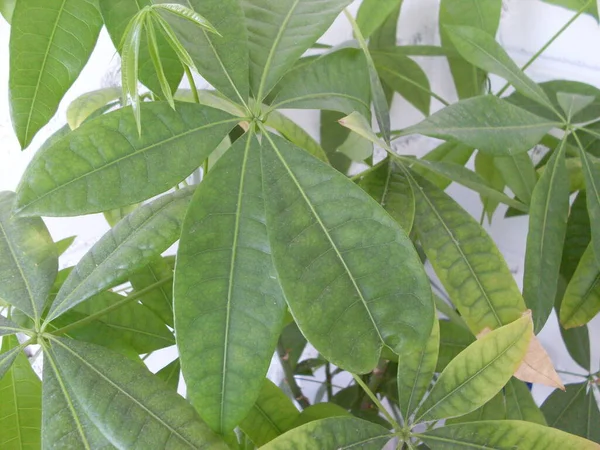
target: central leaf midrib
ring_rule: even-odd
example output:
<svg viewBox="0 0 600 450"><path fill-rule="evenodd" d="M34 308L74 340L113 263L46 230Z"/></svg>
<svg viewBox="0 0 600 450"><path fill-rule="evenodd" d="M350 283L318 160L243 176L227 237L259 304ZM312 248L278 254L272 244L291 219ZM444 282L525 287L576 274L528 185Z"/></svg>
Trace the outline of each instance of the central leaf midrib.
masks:
<svg viewBox="0 0 600 450"><path fill-rule="evenodd" d="M289 174L295 185L301 194L316 220L335 252L335 253L342 264L346 273L357 293L381 342L385 342L377 324L358 285L338 248L321 219L310 200L291 169L279 151L277 147L271 138L268 132L265 131L265 134L277 156Z"/></svg>

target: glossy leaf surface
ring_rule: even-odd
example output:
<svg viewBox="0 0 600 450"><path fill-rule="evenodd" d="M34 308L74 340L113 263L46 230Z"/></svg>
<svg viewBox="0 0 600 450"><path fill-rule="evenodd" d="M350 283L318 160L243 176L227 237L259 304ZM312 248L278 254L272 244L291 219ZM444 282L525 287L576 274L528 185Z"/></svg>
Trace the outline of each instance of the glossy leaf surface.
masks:
<svg viewBox="0 0 600 450"><path fill-rule="evenodd" d="M165 101L141 104L142 136L139 136L134 117L128 107L104 115L84 124L64 138L37 153L23 175L17 194L17 212L22 215L42 215L63 216L78 215L109 210L140 202L170 189L186 177L202 163L233 127L236 121L224 112L196 104L178 103L175 112Z"/></svg>
<svg viewBox="0 0 600 450"><path fill-rule="evenodd" d="M493 329L511 322L519 318L526 308L516 284L504 260L492 239L478 223L449 196L425 180L412 181L416 200L415 228L424 250L453 302L458 308L472 332L477 334L486 327Z"/></svg>
<svg viewBox="0 0 600 450"><path fill-rule="evenodd" d="M52 286L58 270L58 257L56 248L46 227L41 218L18 218L13 215L13 207L15 199L15 193L5 191L0 193L0 299L14 306L25 313L36 321L40 318L44 304Z"/></svg>
<svg viewBox="0 0 600 450"><path fill-rule="evenodd" d="M63 96L75 81L92 53L102 25L102 20L96 0L65 0L49 2L45 0L28 0L17 3L13 14L10 41L10 60L9 93L13 125L22 148L27 147L35 135L54 115Z"/></svg>
<svg viewBox="0 0 600 450"><path fill-rule="evenodd" d="M468 413L480 407L497 394L510 379L522 360L526 353L531 335L532 324L530 316L526 316L512 323L491 332L475 342L457 356L444 370L426 399L419 409L417 421L429 421L460 416Z"/></svg>
<svg viewBox="0 0 600 450"><path fill-rule="evenodd" d="M391 217L366 193L338 172L278 137L266 134L263 141L262 156L269 235L276 267L289 306L300 328L314 346L327 358L339 366L357 373L368 372L375 367L383 342L400 354L423 345L430 333L433 320L433 306L429 284L415 250L407 236Z"/></svg>
<svg viewBox="0 0 600 450"><path fill-rule="evenodd" d="M434 114L420 123L404 130L401 135L416 134L421 134L442 139L455 139L470 147L477 148L494 156L504 156L513 155L525 152L537 144L548 131L559 124L534 115L522 109L491 95L485 95L462 101L449 106Z"/></svg>
<svg viewBox="0 0 600 450"><path fill-rule="evenodd" d="M226 450L228 446L203 423L190 405L181 397L161 382L142 365L101 347L63 338L53 338L49 351L56 364L58 371L66 382L68 391L73 392L83 410L97 427L117 448L142 449L155 447L166 448L185 448Z"/></svg>
<svg viewBox="0 0 600 450"><path fill-rule="evenodd" d="M195 188L189 187L166 195L138 208L120 222L97 242L79 262L63 284L49 312L47 322L101 291L127 280L128 276L146 265L168 248L179 238L183 218Z"/></svg>

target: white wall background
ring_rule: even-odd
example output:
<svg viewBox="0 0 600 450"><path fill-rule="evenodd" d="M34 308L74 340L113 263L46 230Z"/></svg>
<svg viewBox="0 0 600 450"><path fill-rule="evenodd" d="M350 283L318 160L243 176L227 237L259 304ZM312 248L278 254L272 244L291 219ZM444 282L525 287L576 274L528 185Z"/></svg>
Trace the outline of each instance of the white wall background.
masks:
<svg viewBox="0 0 600 450"><path fill-rule="evenodd" d="M8 101L8 47L10 27L0 18L0 190L15 190L25 168L37 149L49 135L66 123L65 109L73 99L88 91L118 84L119 59L107 34L103 29L94 53L79 79L66 95L56 115L49 125L39 133L27 150L21 151L11 126ZM570 79L584 82L600 87L600 27L590 16L581 16L537 61L527 72L536 82L557 79ZM518 64L522 65L560 28L573 16L573 12L535 0L505 0L498 38ZM437 14L439 0L405 0L398 29L397 44L414 45L439 45ZM74 235L78 236L74 245L61 260L61 268L76 263L83 254L108 228L101 214L74 218L47 218L46 222L55 240ZM504 210L500 208L488 230L505 256L517 281L521 285L528 218L502 218ZM554 362L558 370L585 373L569 356L559 334L554 314L540 335L541 340ZM416 58L428 74L432 90L451 102L457 99L445 58ZM392 108L392 128L402 128L422 120L420 113L397 95ZM448 191L476 218L480 218L481 206L478 195L457 185L451 185ZM424 154L436 145L436 140L413 136L397 142L403 153ZM350 27L342 15L320 41L334 45L352 38ZM318 138L319 116L308 111L289 111L290 115L309 131L314 137ZM593 370L600 370L600 317L590 324ZM175 357L175 349L170 349L150 358L150 366L157 369ZM536 401L541 402L552 390L536 385L533 390ZM314 392L316 387L308 382L303 385L307 393ZM574 382L578 379L561 374L565 383ZM278 377L280 372L275 364L271 371L271 376ZM355 1L349 9L355 13L361 1ZM491 80L496 89L502 85L502 80ZM433 110L442 106L434 99Z"/></svg>

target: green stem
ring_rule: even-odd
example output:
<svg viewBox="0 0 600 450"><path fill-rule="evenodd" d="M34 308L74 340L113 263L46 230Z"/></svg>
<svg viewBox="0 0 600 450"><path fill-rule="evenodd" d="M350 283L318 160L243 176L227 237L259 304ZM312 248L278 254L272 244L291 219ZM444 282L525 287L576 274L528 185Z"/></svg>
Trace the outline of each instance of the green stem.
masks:
<svg viewBox="0 0 600 450"><path fill-rule="evenodd" d="M326 386L327 394L327 398L330 402L333 396L332 381L332 377L330 364L329 362L325 365Z"/></svg>
<svg viewBox="0 0 600 450"><path fill-rule="evenodd" d="M578 374L573 372L565 371L556 369L556 372L568 375L575 376L583 378L587 378L590 376L586 375Z"/></svg>
<svg viewBox="0 0 600 450"><path fill-rule="evenodd" d="M79 327L95 320L100 317L121 307L142 297L151 291L173 280L173 276L170 276L159 281L131 295L123 297L123 299L91 315L51 332L52 335L59 336L64 334L75 328Z"/></svg>
<svg viewBox="0 0 600 450"><path fill-rule="evenodd" d="M200 103L198 90L194 79L189 67L188 66L184 64L183 67L190 86L195 103Z"/></svg>
<svg viewBox="0 0 600 450"><path fill-rule="evenodd" d="M375 394L371 391L365 382L356 374L352 373L352 375L357 384L361 386L365 393L370 397L374 404L378 407L380 411L393 426L397 432L403 428L398 424L394 418L387 410L382 404Z"/></svg>
<svg viewBox="0 0 600 450"><path fill-rule="evenodd" d="M285 379L296 400L300 405L304 409L310 406L310 403L308 399L303 393L301 389L297 383L295 379L293 370L289 362L289 355L284 346L280 338L277 345L277 350L278 356L284 372Z"/></svg>
<svg viewBox="0 0 600 450"><path fill-rule="evenodd" d="M580 15L584 13L587 8L592 4L592 0L588 0L584 6L560 29L556 32L547 43L531 57L521 69L523 72L534 63L541 54L545 52L550 45L567 29L571 26L571 25ZM496 94L499 98L509 87L510 83L507 82L500 91Z"/></svg>

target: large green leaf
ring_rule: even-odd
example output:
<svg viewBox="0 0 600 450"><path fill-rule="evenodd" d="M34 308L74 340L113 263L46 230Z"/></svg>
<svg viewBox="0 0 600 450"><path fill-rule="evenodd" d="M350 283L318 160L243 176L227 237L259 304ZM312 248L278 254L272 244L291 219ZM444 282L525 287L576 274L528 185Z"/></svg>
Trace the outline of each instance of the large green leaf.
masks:
<svg viewBox="0 0 600 450"><path fill-rule="evenodd" d="M165 326L164 322L144 305L136 302L131 302L115 310L111 310L96 319L115 330L123 341L134 349L139 354L147 353L170 346L175 345L175 339L172 332ZM127 297L111 292L103 292L93 297L93 300L80 304L73 310L89 316L100 312L122 301Z"/></svg>
<svg viewBox="0 0 600 450"><path fill-rule="evenodd" d="M116 87L107 87L85 93L70 103L66 113L68 125L72 130L77 128L92 115L112 102L119 99L121 93L121 89Z"/></svg>
<svg viewBox="0 0 600 450"><path fill-rule="evenodd" d="M446 420L445 424L448 425L462 423L491 420L502 420L506 419L506 408L504 396L502 392L499 392L489 401L479 408L466 415Z"/></svg>
<svg viewBox="0 0 600 450"><path fill-rule="evenodd" d="M16 4L16 0L0 0L0 13L9 24L11 23L14 10Z"/></svg>
<svg viewBox="0 0 600 450"><path fill-rule="evenodd" d="M411 180L415 194L416 204L415 229L426 254L453 302L457 307L471 330L475 335L487 327L493 329L511 322L518 318L527 309L512 275L494 242L482 227L465 210L446 194L425 180Z"/></svg>
<svg viewBox="0 0 600 450"><path fill-rule="evenodd" d="M511 190L520 200L526 204L530 204L534 189L537 182L537 177L534 165L528 153L514 155L495 157L494 162L507 185Z"/></svg>
<svg viewBox="0 0 600 450"><path fill-rule="evenodd" d="M393 433L379 425L360 419L352 417L334 417L311 422L289 431L261 448L265 450L282 450L299 449L308 450L335 449L343 450L353 448L364 450L379 450L393 437Z"/></svg>
<svg viewBox="0 0 600 450"><path fill-rule="evenodd" d="M23 148L28 146L36 133L53 117L63 96L75 81L92 53L102 25L102 20L96 0L61 0L49 2L45 0L28 0L17 2L12 19L10 43L10 60L9 91L12 120L19 142Z"/></svg>
<svg viewBox="0 0 600 450"><path fill-rule="evenodd" d="M426 74L417 63L410 58L397 52L383 51L373 52L373 57L377 70L385 84L397 92L416 108L426 116L429 116L431 99L430 90L430 84Z"/></svg>
<svg viewBox="0 0 600 450"><path fill-rule="evenodd" d="M545 324L552 311L556 295L564 240L569 211L569 194L568 175L564 159L564 153L565 147L563 142L554 152L541 178L535 186L531 201L529 225L524 269L523 294L527 307L532 311L535 334L539 332Z"/></svg>
<svg viewBox="0 0 600 450"><path fill-rule="evenodd" d="M169 257L156 257L145 267L131 275L129 279L134 289L134 293L142 290L165 279L173 276L174 266L175 261L173 256ZM164 323L172 327L174 323L173 318L173 302L172 283L168 284L162 285L141 297L140 301L164 321Z"/></svg>
<svg viewBox="0 0 600 450"><path fill-rule="evenodd" d="M14 333L25 331L17 324L8 319L1 315L0 316L0 336L9 335L16 334Z"/></svg>
<svg viewBox="0 0 600 450"><path fill-rule="evenodd" d="M553 107L548 97L540 87L522 72L506 52L489 33L472 26L446 26L445 31L452 41L456 49L465 60L478 67L488 72L498 75L511 83L515 89L531 99L552 109Z"/></svg>
<svg viewBox="0 0 600 450"><path fill-rule="evenodd" d="M492 36L496 35L500 20L502 8L502 0L441 0L439 14L440 35L442 46L448 54L448 60L456 88L458 97L462 99L479 95L483 92L487 76L485 72L478 69L463 59L460 55L456 54L456 50L446 32L446 26L475 26Z"/></svg>
<svg viewBox="0 0 600 450"><path fill-rule="evenodd" d="M540 117L491 95L486 95L465 100L449 106L434 114L420 123L404 130L400 135L421 134L442 139L455 139L469 146L496 156L506 156L524 153L538 143L547 132L559 124Z"/></svg>
<svg viewBox="0 0 600 450"><path fill-rule="evenodd" d="M473 154L474 149L454 141L449 141L441 144L421 158L426 161L436 161L452 163L465 166ZM443 190L451 184L451 180L444 176L435 173L423 167L415 166L413 170Z"/></svg>
<svg viewBox="0 0 600 450"><path fill-rule="evenodd" d="M492 450L521 449L526 450L569 449L586 450L598 450L598 445L592 442L552 428L529 422L507 420L505 421L484 421L453 425L439 428L417 435L421 439L431 448L437 450L463 450L467 448L482 448Z"/></svg>
<svg viewBox="0 0 600 450"><path fill-rule="evenodd" d="M253 407L239 425L241 429L245 432L255 445L260 447L291 429L296 421L301 415L290 399L277 386L267 379L264 383L259 395Z"/></svg>
<svg viewBox="0 0 600 450"><path fill-rule="evenodd" d="M188 395L204 419L213 429L222 433L231 431L247 414L259 395L283 322L285 303L273 264L266 226L265 207L262 195L262 178L260 160L260 146L256 138L246 136L237 140L231 149L224 154L199 187L186 215L177 258L174 297L177 338Z"/></svg>
<svg viewBox="0 0 600 450"><path fill-rule="evenodd" d="M475 339L473 335L466 329L450 321L440 320L440 345L438 358L436 368L436 372L442 372L445 368L456 356L470 345Z"/></svg>
<svg viewBox="0 0 600 450"><path fill-rule="evenodd" d="M332 166L341 172L347 174L352 164L352 160L344 154L337 151L339 147L343 145L351 133L349 129L341 125L338 121L343 118L345 114L333 111L322 110L320 114L320 142L327 155L328 159ZM367 142L371 149L372 144Z"/></svg>
<svg viewBox="0 0 600 450"><path fill-rule="evenodd" d="M526 353L532 334L532 325L530 316L525 316L508 325L502 327L489 333L472 344L452 361L448 365L441 374L428 396L417 412L418 421L430 421L461 416L475 410L487 402L502 389L519 366Z"/></svg>
<svg viewBox="0 0 600 450"><path fill-rule="evenodd" d="M435 320L433 329L426 346L423 348L406 355L402 358L398 365L397 378L399 405L405 423L410 423L410 417L419 405L431 382L436 367L439 348L440 334L439 321Z"/></svg>
<svg viewBox="0 0 600 450"><path fill-rule="evenodd" d="M3 347L0 353L0 381L6 373L10 368L21 351L22 351L23 347L19 346L18 347L14 347L9 350L5 350L3 342ZM8 343L8 338L3 341Z"/></svg>
<svg viewBox="0 0 600 450"><path fill-rule="evenodd" d="M591 240L591 231L589 215L587 209L587 200L585 191L580 191L571 205L568 221L561 264L561 273L565 278L568 283L575 272L580 260L588 246Z"/></svg>
<svg viewBox="0 0 600 450"><path fill-rule="evenodd" d="M76 449L97 450L110 450L114 448L83 411L78 401L72 393L67 390L67 383L63 376L58 370L52 356L46 353L44 361L42 395L42 430L43 448L50 450Z"/></svg>
<svg viewBox="0 0 600 450"><path fill-rule="evenodd" d="M388 158L364 176L360 178L359 186L375 199L400 225L409 235L413 225L415 210L415 200L411 185L405 175L390 158Z"/></svg>
<svg viewBox="0 0 600 450"><path fill-rule="evenodd" d="M504 388L506 409L506 419L511 420L519 420L537 423L541 425L546 425L546 421L543 414L540 409L536 404L528 387L521 381L513 377Z"/></svg>
<svg viewBox="0 0 600 450"><path fill-rule="evenodd" d="M146 6L152 5L152 0L100 0L99 4L105 26L116 49L121 53L124 35L128 25L135 15ZM183 75L183 68L175 52L161 33L156 33L156 39L157 49L163 70L170 89L174 92L177 88ZM162 95L160 83L148 49L148 41L144 38L140 41L139 58L139 79L143 83L157 95Z"/></svg>
<svg viewBox="0 0 600 450"><path fill-rule="evenodd" d="M568 285L563 298L559 313L561 323L565 328L569 328L586 325L600 310L600 267L595 256L592 244L590 244L583 255L571 280Z"/></svg>
<svg viewBox="0 0 600 450"><path fill-rule="evenodd" d="M57 371L65 381L68 391L73 393L83 411L100 431L118 448L136 449L159 448L182 448L226 450L228 446L201 421L196 412L184 399L170 389L138 362L131 361L118 354L99 346L62 338L52 338L51 344L46 344L46 350L56 363Z"/></svg>
<svg viewBox="0 0 600 450"><path fill-rule="evenodd" d="M392 14L394 10L400 7L404 0L364 0L360 6L357 14L356 21L365 39L369 38L388 18Z"/></svg>
<svg viewBox="0 0 600 450"><path fill-rule="evenodd" d="M271 108L299 108L320 109L344 112L349 114L357 110L366 117L370 117L370 99L369 76L364 54L359 49L351 48L345 48L322 56L289 72L278 84L276 94L271 103Z"/></svg>
<svg viewBox="0 0 600 450"><path fill-rule="evenodd" d="M482 178L488 181L492 188L500 192L504 192L506 184L500 172L496 166L494 160L495 158L483 152L477 152L474 163L476 173ZM480 194L484 212L487 215L490 222L499 204L498 200L487 197L482 194Z"/></svg>
<svg viewBox="0 0 600 450"><path fill-rule="evenodd" d="M556 428L572 434L577 435L596 442L600 442L600 429L598 425L600 422L600 412L593 392L593 388L586 382L583 383L568 385L565 392L556 389L547 399L542 406L542 410L550 427Z"/></svg>
<svg viewBox="0 0 600 450"><path fill-rule="evenodd" d="M181 366L179 358L177 358L157 372L156 375L159 378L164 381L167 386L174 391L177 392L180 378Z"/></svg>
<svg viewBox="0 0 600 450"><path fill-rule="evenodd" d="M27 357L20 351L13 364L0 381L0 448L7 450L35 449L41 447L41 384L39 378L32 369ZM11 348L19 346L15 336L3 337L2 350L7 351Z"/></svg>
<svg viewBox="0 0 600 450"><path fill-rule="evenodd" d="M328 359L339 366L357 373L366 373L376 366L381 347L384 343L401 355L424 345L431 331L434 310L429 283L413 245L401 228L370 196L340 173L276 136L264 134L262 154L267 212L267 224L275 263L286 298L298 325L310 342Z"/></svg>
<svg viewBox="0 0 600 450"><path fill-rule="evenodd" d="M110 210L142 201L170 189L195 170L217 146L234 126L236 119L221 111L196 104L176 103L176 112L165 102L153 102L140 105L143 131L141 137L138 133L134 117L129 108L124 108L97 118L84 124L64 138L37 153L23 175L17 194L17 211L22 215L41 215L62 216L77 215Z"/></svg>
<svg viewBox="0 0 600 450"><path fill-rule="evenodd" d="M334 417L345 417L353 415L345 409L338 405L333 403L323 402L325 403L318 403L311 405L302 411L297 419L294 423L294 428L313 421Z"/></svg>
<svg viewBox="0 0 600 450"><path fill-rule="evenodd" d="M102 237L77 264L64 283L52 305L46 321L53 319L94 295L127 280L130 275L143 267L171 246L179 237L183 218L194 191L194 187L188 187L163 196L133 211Z"/></svg>
<svg viewBox="0 0 600 450"><path fill-rule="evenodd" d="M0 299L14 306L25 313L36 321L41 317L44 304L52 286L58 270L58 258L55 245L42 219L38 218L18 218L13 215L13 207L15 199L15 193L5 191L0 193Z"/></svg>
<svg viewBox="0 0 600 450"><path fill-rule="evenodd" d="M244 13L241 4L244 0L186 0L181 2L194 10L216 27L219 35L209 32L186 20L169 15L164 17L173 25L176 34L192 58L196 67L204 78L218 90L229 98L240 104L247 102L249 90L248 55L248 47L247 36L244 24Z"/></svg>
<svg viewBox="0 0 600 450"><path fill-rule="evenodd" d="M281 0L275 3L269 0L241 0L246 19L246 26L248 33L248 43L250 66L250 84L255 97L259 102L266 96L279 80L293 65L296 61L327 29L344 8L349 4L352 0Z"/></svg>
<svg viewBox="0 0 600 450"><path fill-rule="evenodd" d="M542 0L547 3L552 4L563 7L569 9L573 11L578 11L585 7L584 12L591 15L598 21L598 11L597 0Z"/></svg>
<svg viewBox="0 0 600 450"><path fill-rule="evenodd" d="M580 156L585 177L585 181L587 190L586 196L591 226L592 243L596 259L600 265L600 227L596 225L600 224L600 167L592 163L590 156L580 147Z"/></svg>

